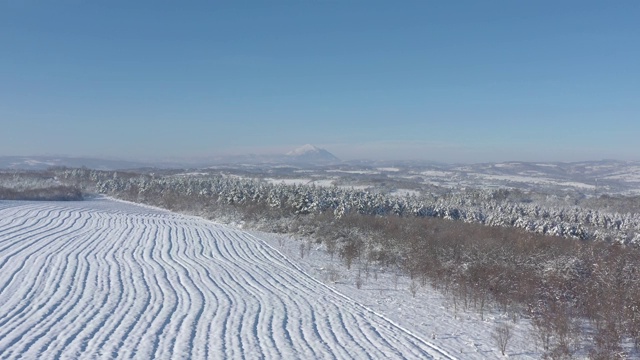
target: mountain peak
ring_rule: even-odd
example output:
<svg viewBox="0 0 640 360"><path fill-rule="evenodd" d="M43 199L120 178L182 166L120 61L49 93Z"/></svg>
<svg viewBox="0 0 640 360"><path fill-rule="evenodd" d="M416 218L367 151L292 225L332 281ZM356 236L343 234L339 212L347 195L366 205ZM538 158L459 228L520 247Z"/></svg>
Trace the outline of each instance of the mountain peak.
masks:
<svg viewBox="0 0 640 360"><path fill-rule="evenodd" d="M326 150L315 146L310 144L306 144L287 153L286 154L289 158L297 162L319 162L323 163L332 162L336 162L340 161L338 158Z"/></svg>
<svg viewBox="0 0 640 360"><path fill-rule="evenodd" d="M286 155L291 156L296 156L311 153L316 153L320 152L325 149L321 149L315 146L310 144L306 144L287 153L286 154Z"/></svg>

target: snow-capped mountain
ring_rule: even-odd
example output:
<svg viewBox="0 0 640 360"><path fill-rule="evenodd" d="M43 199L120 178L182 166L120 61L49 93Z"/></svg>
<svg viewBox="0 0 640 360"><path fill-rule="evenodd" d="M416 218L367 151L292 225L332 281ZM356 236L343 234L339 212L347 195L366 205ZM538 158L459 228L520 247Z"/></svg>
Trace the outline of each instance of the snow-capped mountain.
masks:
<svg viewBox="0 0 640 360"><path fill-rule="evenodd" d="M286 154L288 160L294 162L317 163L330 163L339 162L340 160L335 156L326 150L309 144L303 146L291 151Z"/></svg>

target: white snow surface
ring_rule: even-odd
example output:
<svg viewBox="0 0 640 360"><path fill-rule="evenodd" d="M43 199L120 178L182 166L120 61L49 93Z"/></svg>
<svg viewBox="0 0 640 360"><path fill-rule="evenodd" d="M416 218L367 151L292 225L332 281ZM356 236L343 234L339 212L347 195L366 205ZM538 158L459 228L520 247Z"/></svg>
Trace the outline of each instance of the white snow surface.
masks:
<svg viewBox="0 0 640 360"><path fill-rule="evenodd" d="M299 359L397 359L453 358L449 353L396 322L317 280L274 247L253 234L198 218L116 201L99 199L80 202L0 202L0 359L101 358L169 359L180 358L207 359L240 358Z"/></svg>
<svg viewBox="0 0 640 360"><path fill-rule="evenodd" d="M420 191L411 189L396 189L389 194L392 196L404 197L409 196L418 196L421 194Z"/></svg>
<svg viewBox="0 0 640 360"><path fill-rule="evenodd" d="M531 176L513 175L500 175L484 174L477 173L473 174L468 174L476 177L481 179L502 181L513 182L517 182L529 184L541 184L554 185L578 188L584 189L591 190L595 189L595 185L587 184L579 182L565 181L560 181L548 178Z"/></svg>
<svg viewBox="0 0 640 360"><path fill-rule="evenodd" d="M327 173L337 173L354 174L369 175L373 175L380 174L380 172L378 171L364 170L346 170L335 169L331 170L326 170Z"/></svg>
<svg viewBox="0 0 640 360"><path fill-rule="evenodd" d="M265 178L264 180L272 184L297 185L306 185L312 182L313 180L309 178L291 178L283 179Z"/></svg>

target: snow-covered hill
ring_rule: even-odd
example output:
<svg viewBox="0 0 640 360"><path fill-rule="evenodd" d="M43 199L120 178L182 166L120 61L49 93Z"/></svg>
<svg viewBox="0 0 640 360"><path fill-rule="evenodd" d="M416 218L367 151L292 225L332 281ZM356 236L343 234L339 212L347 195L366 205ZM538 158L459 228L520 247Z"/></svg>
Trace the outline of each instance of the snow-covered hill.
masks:
<svg viewBox="0 0 640 360"><path fill-rule="evenodd" d="M237 358L452 358L447 352L313 278L272 247L253 235L199 219L154 209L105 200L93 200L88 202L58 203L0 202L0 354L3 359L26 358L182 358L206 359Z"/></svg>

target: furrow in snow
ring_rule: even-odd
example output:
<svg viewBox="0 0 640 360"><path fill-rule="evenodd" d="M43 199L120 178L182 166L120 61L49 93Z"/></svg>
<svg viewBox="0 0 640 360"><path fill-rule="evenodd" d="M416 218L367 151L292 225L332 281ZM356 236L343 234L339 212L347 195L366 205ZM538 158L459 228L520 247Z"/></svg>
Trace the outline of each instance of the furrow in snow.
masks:
<svg viewBox="0 0 640 360"><path fill-rule="evenodd" d="M389 320L333 290L304 272L277 250L250 234L196 218L115 201L101 199L72 203L0 202L0 358L160 358L327 358L452 358L449 355Z"/></svg>

